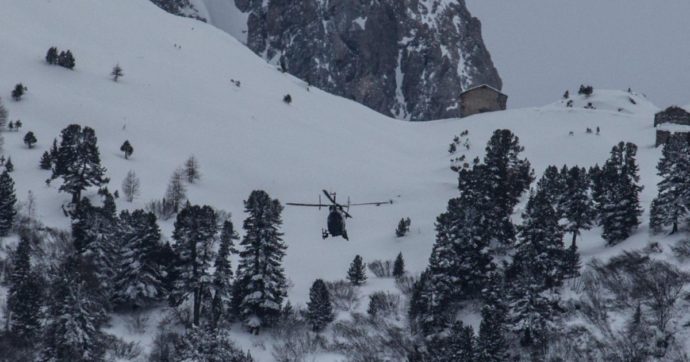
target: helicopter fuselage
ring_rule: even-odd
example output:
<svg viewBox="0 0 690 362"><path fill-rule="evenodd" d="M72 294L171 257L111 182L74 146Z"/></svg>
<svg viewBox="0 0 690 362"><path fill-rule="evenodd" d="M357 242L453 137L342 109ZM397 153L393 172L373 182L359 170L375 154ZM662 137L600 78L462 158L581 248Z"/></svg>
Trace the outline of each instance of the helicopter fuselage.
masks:
<svg viewBox="0 0 690 362"><path fill-rule="evenodd" d="M327 220L328 235L335 237L337 236L341 236L348 241L347 232L345 226L345 217L342 212L341 212L334 207L331 207ZM324 238L328 236L325 232L324 234Z"/></svg>

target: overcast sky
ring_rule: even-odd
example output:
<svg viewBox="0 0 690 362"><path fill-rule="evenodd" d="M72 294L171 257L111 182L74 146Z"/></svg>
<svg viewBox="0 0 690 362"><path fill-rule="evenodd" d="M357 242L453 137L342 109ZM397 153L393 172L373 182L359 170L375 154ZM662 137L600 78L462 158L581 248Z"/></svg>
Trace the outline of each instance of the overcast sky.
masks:
<svg viewBox="0 0 690 362"><path fill-rule="evenodd" d="M540 106L560 98L565 89L575 90L581 82L591 84L596 88L626 89L630 87L645 94L659 107L690 104L690 0L466 0L471 13L482 21L484 39L504 84L504 90L509 96L509 108Z"/></svg>

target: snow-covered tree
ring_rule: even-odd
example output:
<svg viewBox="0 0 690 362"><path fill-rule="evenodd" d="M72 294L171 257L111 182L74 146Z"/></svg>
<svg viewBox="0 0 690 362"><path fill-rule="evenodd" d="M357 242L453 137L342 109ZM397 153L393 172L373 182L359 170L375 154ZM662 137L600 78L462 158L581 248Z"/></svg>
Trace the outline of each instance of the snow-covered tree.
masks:
<svg viewBox="0 0 690 362"><path fill-rule="evenodd" d="M399 278L405 275L405 265L402 253L400 252L396 258L393 265L393 270L392 274L395 278Z"/></svg>
<svg viewBox="0 0 690 362"><path fill-rule="evenodd" d="M310 298L307 304L307 309L306 318L312 327L313 330L317 332L322 330L327 325L334 320L334 315L329 292L323 280L318 279L314 281L310 290Z"/></svg>
<svg viewBox="0 0 690 362"><path fill-rule="evenodd" d="M602 236L611 246L629 237L639 224L642 211L640 206L639 195L643 187L639 185L639 170L635 158L637 151L637 145L621 142L613 147L610 157L602 169L599 179L602 188L599 203L600 222L603 228Z"/></svg>
<svg viewBox="0 0 690 362"><path fill-rule="evenodd" d="M124 210L120 215L119 231L117 237L119 243L118 248L118 258L114 286L115 284L113 300L118 306L137 307L143 307L162 298L165 293L163 282L165 273L157 259L158 253L162 246L160 241L161 235L154 214L140 210L136 210L131 213Z"/></svg>
<svg viewBox="0 0 690 362"><path fill-rule="evenodd" d="M40 276L32 268L30 258L31 247L29 238L25 237L21 237L16 250L12 259L13 268L9 277L8 303L7 316L12 337L17 344L22 345L32 345L36 343L41 330L41 310L43 295L43 286L40 280Z"/></svg>
<svg viewBox="0 0 690 362"><path fill-rule="evenodd" d="M111 75L114 82L116 82L118 81L120 77L124 76L124 75L123 71L119 64L116 64L113 68L110 74Z"/></svg>
<svg viewBox="0 0 690 362"><path fill-rule="evenodd" d="M282 263L286 248L282 240L282 234L279 229L282 223L281 214L283 208L278 200L272 199L265 191L257 190L252 192L245 202L245 211L248 215L243 224L245 235L240 244L242 246L233 296L233 303L241 320L250 331L258 333L260 328L272 325L280 313L283 301L286 295L286 279Z"/></svg>
<svg viewBox="0 0 690 362"><path fill-rule="evenodd" d="M505 298L506 298L502 277L494 273L487 284L487 288L483 291L483 300L484 304L481 310L481 322L477 339L476 358L477 362L502 362L508 360L508 353L509 343L507 339L507 331L506 326L508 309Z"/></svg>
<svg viewBox="0 0 690 362"><path fill-rule="evenodd" d="M658 184L658 195L654 201L654 206L651 210L651 220L650 224L653 230L660 230L662 226L672 226L671 234L678 231L679 222L683 221L688 213L690 205L690 145L685 137L672 136L667 143L663 146L662 157L657 166L658 174L662 179Z"/></svg>
<svg viewBox="0 0 690 362"><path fill-rule="evenodd" d="M12 98L16 101L20 101L23 96L28 89L21 83L17 83L19 84L16 84L11 94Z"/></svg>
<svg viewBox="0 0 690 362"><path fill-rule="evenodd" d="M52 157L51 157L49 152L45 151L41 157L39 165L41 169L46 170L51 170L52 166Z"/></svg>
<svg viewBox="0 0 690 362"><path fill-rule="evenodd" d="M57 59L57 64L63 67L68 69L73 70L76 62L74 57L70 50L66 50L68 51L61 51Z"/></svg>
<svg viewBox="0 0 690 362"><path fill-rule="evenodd" d="M572 234L572 243L574 244L581 230L587 230L591 228L594 220L594 205L589 195L589 181L585 169L574 166L568 170L567 176L565 180L565 187L561 205L562 214L558 215L566 218L567 223L564 227L564 231Z"/></svg>
<svg viewBox="0 0 690 362"><path fill-rule="evenodd" d="M178 212L182 206L183 201L186 199L186 188L183 181L184 179L184 170L178 169L172 175L167 189L165 198L167 202L171 205L174 212Z"/></svg>
<svg viewBox="0 0 690 362"><path fill-rule="evenodd" d="M3 104L1 97L0 100L0 129L4 129L7 125L9 113Z"/></svg>
<svg viewBox="0 0 690 362"><path fill-rule="evenodd" d="M134 151L132 146L128 140L125 140L122 145L121 144L120 151L122 151L124 153L125 159L127 159L133 154L133 150Z"/></svg>
<svg viewBox="0 0 690 362"><path fill-rule="evenodd" d="M38 141L37 140L33 132L31 131L30 131L26 133L23 140L25 144L26 144L28 148L33 148L34 144Z"/></svg>
<svg viewBox="0 0 690 362"><path fill-rule="evenodd" d="M352 285L359 286L365 283L367 278L366 276L366 272L362 257L357 254L351 263L347 273L347 278Z"/></svg>
<svg viewBox="0 0 690 362"><path fill-rule="evenodd" d="M171 357L171 362L253 362L254 360L249 353L241 351L232 341L225 330L208 330L198 327L192 327L179 339L175 349L175 353Z"/></svg>
<svg viewBox="0 0 690 362"><path fill-rule="evenodd" d="M73 124L62 130L60 146L54 158L55 164L53 171L52 179L62 178L63 183L60 187L60 191L69 192L72 196L72 204L78 203L81 198L82 191L91 186L99 187L107 184L109 180L105 176L106 169L101 166L99 153L95 131L89 127L83 127Z"/></svg>
<svg viewBox="0 0 690 362"><path fill-rule="evenodd" d="M201 308L204 302L204 297L208 296L212 281L212 276L210 272L210 267L214 258L213 245L217 236L218 227L214 210L209 206L189 205L180 211L174 224L173 238L176 242L174 249L179 258L176 268L177 278L171 298L173 305L178 306L191 296L193 305L193 323L198 326L201 318Z"/></svg>
<svg viewBox="0 0 690 362"><path fill-rule="evenodd" d="M15 220L16 212L16 197L14 185L14 181L7 171L3 171L0 175L0 236L6 236L12 228Z"/></svg>
<svg viewBox="0 0 690 362"><path fill-rule="evenodd" d="M186 180L190 183L194 183L199 180L201 176L200 172L200 168L199 164L197 160L194 156L190 156L185 163L184 172L185 172Z"/></svg>
<svg viewBox="0 0 690 362"><path fill-rule="evenodd" d="M232 222L228 219L223 223L220 236L220 243L214 266L215 267L212 285L213 298L211 303L212 325L215 329L223 319L228 319L231 312L233 283L233 274L231 260L231 255L237 253L234 243L239 237Z"/></svg>
<svg viewBox="0 0 690 362"><path fill-rule="evenodd" d="M53 65L57 64L58 60L58 51L57 47L50 47L46 54L46 55L45 59L47 63Z"/></svg>

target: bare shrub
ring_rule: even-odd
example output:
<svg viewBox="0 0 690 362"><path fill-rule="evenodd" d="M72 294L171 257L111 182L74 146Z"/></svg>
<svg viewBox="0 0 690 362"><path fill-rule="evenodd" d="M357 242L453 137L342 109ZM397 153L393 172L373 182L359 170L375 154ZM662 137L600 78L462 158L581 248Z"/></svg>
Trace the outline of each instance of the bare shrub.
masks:
<svg viewBox="0 0 690 362"><path fill-rule="evenodd" d="M388 278L392 277L393 265L393 261L389 260L383 261L379 260L375 260L367 264L369 269L376 277L381 278Z"/></svg>
<svg viewBox="0 0 690 362"><path fill-rule="evenodd" d="M120 360L131 361L138 360L137 358L143 354L143 350L138 342L127 342L119 338L108 336L108 355L111 359L116 360Z"/></svg>
<svg viewBox="0 0 690 362"><path fill-rule="evenodd" d="M355 308L359 305L359 297L356 288L350 283L341 279L341 281L327 282L326 285L330 295L332 304L336 310L345 311L349 311Z"/></svg>
<svg viewBox="0 0 690 362"><path fill-rule="evenodd" d="M672 248L674 254L679 260L684 261L690 259L690 239L682 239L678 240Z"/></svg>
<svg viewBox="0 0 690 362"><path fill-rule="evenodd" d="M410 297L413 292L416 281L417 282L418 278L411 276L406 275L395 279L396 286L405 296Z"/></svg>
<svg viewBox="0 0 690 362"><path fill-rule="evenodd" d="M359 362L390 361L405 361L408 354L412 351L414 344L407 328L402 327L385 319L379 318L371 319L361 314L355 313L350 320L336 322L333 326L334 341L328 347L331 351L342 353L348 356L348 361Z"/></svg>
<svg viewBox="0 0 690 362"><path fill-rule="evenodd" d="M397 321L400 318L401 306L402 305L400 295L379 291L369 295L369 304L367 312L370 316L379 318L394 317Z"/></svg>

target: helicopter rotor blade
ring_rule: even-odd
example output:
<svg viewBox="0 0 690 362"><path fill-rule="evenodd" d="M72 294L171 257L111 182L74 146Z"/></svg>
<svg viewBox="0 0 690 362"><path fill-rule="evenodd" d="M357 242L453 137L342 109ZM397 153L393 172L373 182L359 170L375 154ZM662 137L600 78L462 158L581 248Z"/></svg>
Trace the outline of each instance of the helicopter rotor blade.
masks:
<svg viewBox="0 0 690 362"><path fill-rule="evenodd" d="M380 202L373 202L361 203L357 203L349 204L349 206L362 206L371 205L378 206L390 204L393 204L393 200L388 200L390 201Z"/></svg>
<svg viewBox="0 0 690 362"><path fill-rule="evenodd" d="M333 204L338 205L338 203L336 201L328 191L324 189L325 190L322 190L324 195L330 200Z"/></svg>
<svg viewBox="0 0 690 362"><path fill-rule="evenodd" d="M292 206L311 207L326 207L329 205L319 204L300 203L286 203L286 205Z"/></svg>

